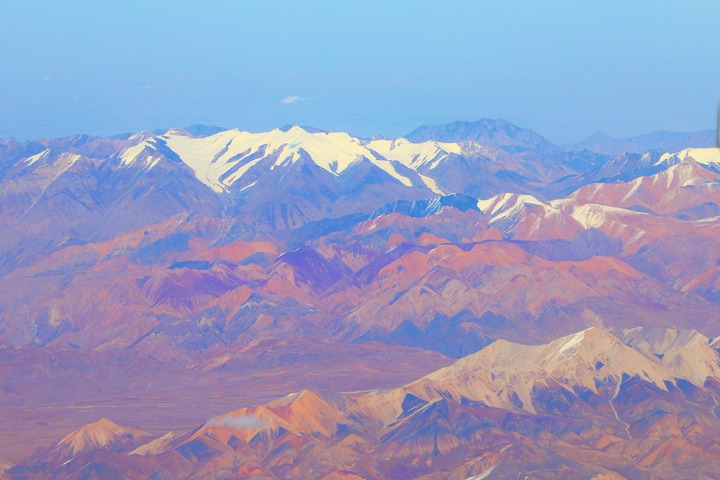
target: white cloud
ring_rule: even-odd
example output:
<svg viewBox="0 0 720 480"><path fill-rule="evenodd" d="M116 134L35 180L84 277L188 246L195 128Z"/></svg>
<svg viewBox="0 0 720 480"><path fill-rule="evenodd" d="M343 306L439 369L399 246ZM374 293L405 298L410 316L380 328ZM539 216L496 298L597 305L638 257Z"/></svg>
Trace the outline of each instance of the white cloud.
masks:
<svg viewBox="0 0 720 480"><path fill-rule="evenodd" d="M225 416L212 418L207 424L209 426L219 426L234 429L247 429L260 428L264 427L265 422L252 414L242 415L235 417L228 415Z"/></svg>
<svg viewBox="0 0 720 480"><path fill-rule="evenodd" d="M302 97L301 97L293 95L292 96L288 96L284 98L283 97L282 103L285 104L291 104L304 100L306 100Z"/></svg>
<svg viewBox="0 0 720 480"><path fill-rule="evenodd" d="M148 84L144 84L146 85L142 85L140 88L144 90L148 90L152 88L152 85Z"/></svg>

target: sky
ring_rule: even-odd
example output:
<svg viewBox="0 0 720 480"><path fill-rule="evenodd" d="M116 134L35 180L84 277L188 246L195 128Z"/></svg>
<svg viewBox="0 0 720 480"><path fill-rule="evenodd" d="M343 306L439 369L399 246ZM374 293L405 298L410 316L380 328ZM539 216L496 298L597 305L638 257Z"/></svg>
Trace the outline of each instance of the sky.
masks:
<svg viewBox="0 0 720 480"><path fill-rule="evenodd" d="M656 130L693 131L716 127L720 94L720 1L600 1L373 1L218 1L63 1L3 0L0 28L0 135L29 139L84 133L103 135L203 124L261 132L291 123L347 132L360 136L402 136L420 125L498 117L536 131L557 143L573 142L599 131L623 138Z"/></svg>

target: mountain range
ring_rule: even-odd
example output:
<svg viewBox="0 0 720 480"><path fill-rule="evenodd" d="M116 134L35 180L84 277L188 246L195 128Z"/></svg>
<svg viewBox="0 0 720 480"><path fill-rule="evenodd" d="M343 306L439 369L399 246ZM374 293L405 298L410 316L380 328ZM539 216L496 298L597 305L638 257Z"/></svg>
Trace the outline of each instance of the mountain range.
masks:
<svg viewBox="0 0 720 480"><path fill-rule="evenodd" d="M404 139L367 139L295 126L259 133L200 126L103 138L84 135L28 142L0 140L0 407L9 414L0 420L0 442L6 478L506 478L522 471L529 478L708 478L716 471L718 359L716 337L720 336L720 149L707 147L702 136L673 137L673 148L665 150L663 136L647 136L648 149L618 153L556 146L533 131L502 121L483 120L416 129Z"/></svg>
<svg viewBox="0 0 720 480"><path fill-rule="evenodd" d="M711 340L694 331L647 329L617 330L618 335L593 327L542 345L525 345L498 340L473 354L410 383L391 389L339 394L306 389L255 407L246 407L215 416L193 430L156 435L134 428L122 427L105 418L86 425L26 459L26 464L7 469L7 478L69 477L76 478L317 478L330 479L393 478L509 478L521 472L532 478L636 478L714 478L719 466L717 454L720 444L717 419L720 357Z"/></svg>
<svg viewBox="0 0 720 480"><path fill-rule="evenodd" d="M581 141L560 146L556 145L530 129L524 129L502 119L491 120L486 118L475 122L459 121L442 125L422 125L405 136L410 141L419 143L431 140L443 142L459 142L472 141L511 152L531 150L552 154L557 154L563 151L572 152L581 152L586 150L594 153L606 155L619 155L625 153L641 154L651 151L679 151L690 147L699 148L718 147L717 131L711 129L694 132L673 132L661 130L628 138L617 138L601 132L593 134Z"/></svg>

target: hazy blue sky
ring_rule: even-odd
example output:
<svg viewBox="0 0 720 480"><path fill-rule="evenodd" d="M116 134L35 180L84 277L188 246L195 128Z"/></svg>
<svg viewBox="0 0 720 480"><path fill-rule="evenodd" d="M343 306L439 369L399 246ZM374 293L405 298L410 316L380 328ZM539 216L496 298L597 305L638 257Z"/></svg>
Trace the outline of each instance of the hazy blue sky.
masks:
<svg viewBox="0 0 720 480"><path fill-rule="evenodd" d="M686 131L715 128L720 88L720 1L661 2L657 1L578 2L438 1L140 1L4 1L0 13L0 136L32 138L80 133L106 134L202 123L259 131L293 123L347 131L359 135L401 135L421 124L500 117L535 130L556 142L575 141L599 130L618 136L630 136L658 129Z"/></svg>

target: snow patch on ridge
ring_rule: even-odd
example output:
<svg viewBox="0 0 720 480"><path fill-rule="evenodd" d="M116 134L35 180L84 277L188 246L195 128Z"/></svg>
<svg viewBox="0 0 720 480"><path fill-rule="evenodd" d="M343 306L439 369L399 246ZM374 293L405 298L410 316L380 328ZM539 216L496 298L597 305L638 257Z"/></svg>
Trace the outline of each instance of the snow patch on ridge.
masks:
<svg viewBox="0 0 720 480"><path fill-rule="evenodd" d="M558 355L566 351L580 346L582 342L585 337L585 330L578 333L569 337L567 341L557 352Z"/></svg>
<svg viewBox="0 0 720 480"><path fill-rule="evenodd" d="M676 153L666 153L662 155L656 164L661 164L676 158L680 161L690 158L703 165L720 165L720 148L710 147L712 148L688 148Z"/></svg>
<svg viewBox="0 0 720 480"><path fill-rule="evenodd" d="M429 141L420 143L413 143L404 138L399 138L394 140L374 140L366 144L368 148L380 154L387 159L400 161L404 165L413 169L418 169L422 167L425 170L435 168L449 154L462 154L462 147L456 143L445 143L433 141Z"/></svg>
<svg viewBox="0 0 720 480"><path fill-rule="evenodd" d="M28 166L35 164L37 162L42 159L47 158L48 155L50 151L49 149L46 149L41 152L32 156L26 158L24 161Z"/></svg>

